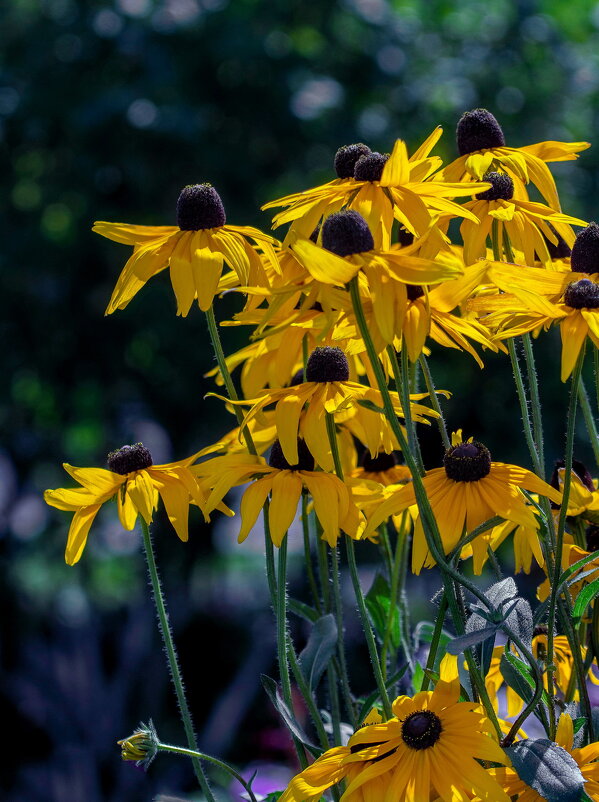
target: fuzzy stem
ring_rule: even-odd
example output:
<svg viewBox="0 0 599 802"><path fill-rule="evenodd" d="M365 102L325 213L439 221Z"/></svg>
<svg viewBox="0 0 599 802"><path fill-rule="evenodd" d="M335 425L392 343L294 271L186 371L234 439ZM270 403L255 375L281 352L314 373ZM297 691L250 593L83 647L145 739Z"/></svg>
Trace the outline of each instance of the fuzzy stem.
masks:
<svg viewBox="0 0 599 802"><path fill-rule="evenodd" d="M448 609L448 604L445 593L443 592L432 637L421 687L421 691L427 691L430 683L430 678L426 671L432 671L434 667L443 627L445 616Z"/></svg>
<svg viewBox="0 0 599 802"><path fill-rule="evenodd" d="M535 444L539 462L539 468L538 473L541 478L545 480L544 439L540 398L536 368L531 338L529 333L522 334L522 339L527 370L528 381L531 403L532 418Z"/></svg>
<svg viewBox="0 0 599 802"><path fill-rule="evenodd" d="M349 717L351 725L355 729L357 725L355 714L354 705L349 682L349 674L345 652L343 607L340 583L339 556L337 546L331 550L332 563L331 567L332 573L332 580L334 611L338 636L338 646L339 678L346 711Z"/></svg>
<svg viewBox="0 0 599 802"><path fill-rule="evenodd" d="M588 394L581 376L578 394L580 404L587 429L596 464L599 468L599 435L589 400Z"/></svg>
<svg viewBox="0 0 599 802"><path fill-rule="evenodd" d="M423 353L420 357L420 363L426 386L431 402L433 408L438 414L437 423L444 447L447 450L451 448L451 443L448 435L445 421L439 401L436 392L431 372L426 358Z"/></svg>
<svg viewBox="0 0 599 802"><path fill-rule="evenodd" d="M145 520L140 516L143 539L144 550L152 589L152 593L158 617L160 631L167 656L172 681L174 686L180 713L190 750L198 752L198 746L191 715L185 692L182 678L163 593L156 563L149 527ZM199 758L192 756L192 763L197 780L204 794L209 802L216 802Z"/></svg>

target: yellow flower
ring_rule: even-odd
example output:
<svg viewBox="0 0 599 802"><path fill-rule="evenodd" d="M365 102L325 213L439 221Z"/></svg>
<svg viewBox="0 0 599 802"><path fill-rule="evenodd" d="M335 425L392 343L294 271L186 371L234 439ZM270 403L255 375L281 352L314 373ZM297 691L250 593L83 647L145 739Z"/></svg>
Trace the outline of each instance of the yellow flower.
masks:
<svg viewBox="0 0 599 802"><path fill-rule="evenodd" d="M256 479L244 492L240 506L241 526L237 542L242 542L248 536L269 496L269 524L271 538L275 546L279 547L289 527L294 520L299 500L304 489L312 496L315 513L323 529L322 538L334 548L341 530L353 538L359 537L363 526L363 519L353 501L351 487L333 474L314 470L314 459L303 440L296 442L297 458L293 464L286 460L279 441L274 442L268 464L263 458L247 454L232 454L212 459L193 468L207 497L205 508L206 515L219 506L227 492L233 487Z"/></svg>
<svg viewBox="0 0 599 802"><path fill-rule="evenodd" d="M449 199L467 195L474 191L488 189L484 183L466 188L463 184L428 180L440 164L440 159L427 157L443 132L439 126L409 159L405 142L397 139L390 158L353 145L345 149L342 160L337 153L336 168L340 177L330 183L267 203L261 208L288 207L273 218L273 228L293 221L295 234L308 238L322 218L338 211L345 206L358 212L365 218L372 232L376 248L388 249L391 242L392 227L395 219L411 233L418 236L424 235L435 217L441 214L460 217L471 217L471 213Z"/></svg>
<svg viewBox="0 0 599 802"><path fill-rule="evenodd" d="M584 790L587 796L593 800L599 799L599 748L599 741L579 749L573 749L574 731L572 718L567 714L563 712L559 720L556 736L556 744L566 750L577 764L585 780ZM489 769L490 774L495 778L511 798L517 798L518 802L546 802L545 798L541 796L520 778L514 770L508 767Z"/></svg>
<svg viewBox="0 0 599 802"><path fill-rule="evenodd" d="M310 766L292 779L279 802L316 802L327 789L345 779L346 787L342 797L343 802L426 802L439 796L445 800L465 800L476 794L488 802L509 802L509 798L491 775L479 765L479 760L509 765L509 759L490 734L493 728L479 705L472 702L460 702L459 680L449 682L441 679L432 692L419 692L414 697L400 696L393 703L393 716L389 721L362 726L350 739L347 746L328 750Z"/></svg>
<svg viewBox="0 0 599 802"><path fill-rule="evenodd" d="M550 206L557 211L561 210L554 179L545 163L557 161L574 160L577 153L590 147L590 143L585 142L571 143L548 141L518 148L507 147L502 129L493 115L485 109L475 109L462 115L457 127L457 145L460 156L436 176L439 180L456 181L481 180L486 173L499 167L508 174L516 182L520 197L525 184L531 182L536 186Z"/></svg>
<svg viewBox="0 0 599 802"><path fill-rule="evenodd" d="M538 530L539 523L520 488L544 495L558 503L562 495L530 471L513 465L492 462L490 453L485 446L471 438L463 443L460 430L452 436L452 446L445 454L443 467L427 471L422 480L439 528L441 538L446 555L456 547L464 532L470 533L478 526L496 515ZM407 484L384 502L369 519L365 535L369 534L391 515L395 515L417 503L413 484ZM411 567L415 573L433 564L419 518L415 532Z"/></svg>
<svg viewBox="0 0 599 802"><path fill-rule="evenodd" d="M397 452L386 453L380 450L373 458L367 450L361 455L360 466L353 469L351 476L356 479L362 479L376 482L386 487L395 484L404 484L412 480L411 473L406 465L399 464Z"/></svg>
<svg viewBox="0 0 599 802"><path fill-rule="evenodd" d="M467 265L473 264L477 259L486 257L487 239L491 234L493 222L498 221L497 231L499 243L503 243L504 229L507 234L513 247L523 253L526 264L533 265L536 253L539 259L547 268L551 267L552 261L547 245L548 240L558 241L555 233L551 227L562 237L569 247L573 245L575 238L571 225L586 226L586 222L574 217L560 213L545 205L514 197L514 184L508 173L490 172L485 175L485 180L493 186L490 190L476 195L476 199L465 204L477 218L477 224L468 219L463 220L460 230L464 243L464 260Z"/></svg>
<svg viewBox="0 0 599 802"><path fill-rule="evenodd" d="M66 564L72 565L78 562L84 550L90 528L101 506L116 495L118 514L122 526L128 531L132 531L140 514L148 525L158 504L158 498L162 498L169 519L180 539L184 541L188 540L188 513L190 504L194 503L202 508L205 500L190 467L197 454L177 462L154 466L149 450L139 443L135 445L124 446L108 455L108 470L97 468L78 468L64 463L63 468L83 487L46 490L44 496L46 503L61 510L76 512L70 526L65 555Z"/></svg>
<svg viewBox="0 0 599 802"><path fill-rule="evenodd" d="M326 412L344 419L354 417L359 421L361 429L361 439L370 450L373 456L382 448L390 452L394 446L388 447L394 440L389 422L378 412L360 405L361 400L382 409L382 398L378 390L349 380L349 364L346 356L341 349L327 346L315 349L309 357L306 373L306 381L291 387L265 391L257 398L235 402L241 405L251 406L243 421L242 429L267 406L276 403L275 414L277 432L285 457L290 464L296 464L298 460L297 449L298 434L305 440L308 448L318 464L326 470L332 470L333 464L326 428ZM431 409L416 403L411 403L413 420L424 422L424 416L435 417L436 413ZM400 417L403 413L397 393L391 393L395 411ZM424 398L427 394L411 396L416 399Z"/></svg>
<svg viewBox="0 0 599 802"><path fill-rule="evenodd" d="M260 256L248 238L261 248L275 269L279 267L272 247L273 239L254 228L227 225L224 207L216 190L209 184L186 186L180 194L177 204L177 226L144 226L96 221L92 230L114 241L134 246L134 251L120 275L107 308L106 315L125 307L149 279L169 266L171 283L177 300L177 315L186 316L195 298L203 311L209 309L218 290L224 262L236 272L239 284L268 286L267 276Z"/></svg>

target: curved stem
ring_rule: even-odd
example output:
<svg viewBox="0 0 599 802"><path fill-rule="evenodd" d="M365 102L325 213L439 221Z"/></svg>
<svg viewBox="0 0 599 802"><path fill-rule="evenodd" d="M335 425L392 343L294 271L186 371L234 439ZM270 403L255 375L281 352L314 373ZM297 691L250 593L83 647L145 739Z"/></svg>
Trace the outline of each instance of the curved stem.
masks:
<svg viewBox="0 0 599 802"><path fill-rule="evenodd" d="M204 753L195 750L187 749L170 744L158 743L156 747L158 751L171 753L189 757L192 759L203 760L209 762L225 771L240 783L247 793L250 798L250 802L258 802L250 786L246 781L234 768L227 763Z"/></svg>
<svg viewBox="0 0 599 802"><path fill-rule="evenodd" d="M420 363L426 386L431 402L433 408L438 414L437 423L444 447L447 450L451 448L451 443L447 431L445 420L442 411L435 389L434 383L426 357L423 353L420 357Z"/></svg>
<svg viewBox="0 0 599 802"><path fill-rule="evenodd" d="M508 630L504 630L505 634L510 638L528 662L535 676L535 690L532 698L516 719L511 727L509 732L501 742L502 747L507 747L512 744L520 728L524 722L537 706L541 700L544 691L543 676L538 664L533 655L518 637L512 632Z"/></svg>
<svg viewBox="0 0 599 802"><path fill-rule="evenodd" d="M158 617L159 627L167 656L168 663L187 740L190 749L197 752L198 748L189 706L187 701L173 637L170 627L166 605L159 577L148 525L140 515L144 549L152 590L153 597ZM209 802L216 802L199 758L192 756L192 763L197 780L204 794Z"/></svg>

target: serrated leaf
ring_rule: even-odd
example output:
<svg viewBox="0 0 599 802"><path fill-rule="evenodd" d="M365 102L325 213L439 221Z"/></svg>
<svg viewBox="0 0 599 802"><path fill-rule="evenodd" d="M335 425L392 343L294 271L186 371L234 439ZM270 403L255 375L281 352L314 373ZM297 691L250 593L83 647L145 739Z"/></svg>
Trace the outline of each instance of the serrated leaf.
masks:
<svg viewBox="0 0 599 802"><path fill-rule="evenodd" d="M310 690L314 690L317 686L322 675L329 663L337 648L338 632L334 615L330 613L318 619L313 625L306 646L299 656L299 663Z"/></svg>
<svg viewBox="0 0 599 802"><path fill-rule="evenodd" d="M548 739L533 740L527 739L517 742L506 750L519 777L548 802L580 802L584 787L584 778L577 763L567 751Z"/></svg>
<svg viewBox="0 0 599 802"><path fill-rule="evenodd" d="M308 738L296 720L293 714L280 696L276 681L272 678L265 674L261 674L261 680L262 684L270 700L285 724L292 734L312 752L315 756L319 756L323 751L315 746Z"/></svg>
<svg viewBox="0 0 599 802"><path fill-rule="evenodd" d="M474 631L457 637L451 640L447 645L446 650L449 654L458 655L466 650L482 643L487 639L494 636L499 629L499 625L494 624L492 625L483 627Z"/></svg>
<svg viewBox="0 0 599 802"><path fill-rule="evenodd" d="M319 614L317 610L301 601L290 598L288 600L288 607L289 611L302 618L312 623L314 623L319 618Z"/></svg>
<svg viewBox="0 0 599 802"><path fill-rule="evenodd" d="M573 618L575 626L579 625L588 606L599 593L599 579L596 579L582 589L576 600L573 611Z"/></svg>
<svg viewBox="0 0 599 802"><path fill-rule="evenodd" d="M390 606L390 588L388 582L381 574L377 573L371 587L365 597L366 606L379 641L383 642L385 635ZM399 647L401 635L400 627L399 611L397 605L393 611L391 624L390 639L391 646L395 649Z"/></svg>

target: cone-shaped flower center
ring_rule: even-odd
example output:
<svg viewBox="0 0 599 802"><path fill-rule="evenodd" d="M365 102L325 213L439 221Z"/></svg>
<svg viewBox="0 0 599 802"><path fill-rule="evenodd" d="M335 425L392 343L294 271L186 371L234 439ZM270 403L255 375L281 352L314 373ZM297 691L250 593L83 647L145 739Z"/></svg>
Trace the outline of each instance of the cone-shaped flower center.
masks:
<svg viewBox="0 0 599 802"><path fill-rule="evenodd" d="M324 248L340 256L345 256L369 251L374 248L374 241L366 220L359 213L352 210L346 210L329 215L324 222L322 228L322 244Z"/></svg>
<svg viewBox="0 0 599 802"><path fill-rule="evenodd" d="M402 737L407 746L413 749L419 750L426 749L434 745L438 741L443 728L441 721L437 715L433 712L428 710L422 710L411 714L402 722Z"/></svg>
<svg viewBox="0 0 599 802"><path fill-rule="evenodd" d="M336 347L325 346L316 348L310 355L306 368L306 382L342 382L349 380L349 364L346 355L340 348Z"/></svg>
<svg viewBox="0 0 599 802"><path fill-rule="evenodd" d="M361 460L361 464L365 472L381 473L391 469L399 463L395 452L390 453L380 452L374 458L370 456L370 452L366 451Z"/></svg>
<svg viewBox="0 0 599 802"><path fill-rule="evenodd" d="M289 386L297 386L305 381L304 375L304 371L303 367L294 373L289 383Z"/></svg>
<svg viewBox="0 0 599 802"><path fill-rule="evenodd" d="M465 113L458 122L456 134L458 151L460 155L464 155L481 150L506 146L502 129L495 117L488 110L479 108Z"/></svg>
<svg viewBox="0 0 599 802"><path fill-rule="evenodd" d="M303 440L298 438L298 463L291 466L284 456L279 440L275 440L271 449L269 460L270 467L280 470L309 471L313 471L315 466L314 459L307 446Z"/></svg>
<svg viewBox="0 0 599 802"><path fill-rule="evenodd" d="M599 271L599 226L596 222L592 222L584 229L577 234L571 253L571 271L591 274Z"/></svg>
<svg viewBox="0 0 599 802"><path fill-rule="evenodd" d="M568 285L564 293L564 303L568 306L575 309L590 309L599 308L599 286L589 279L582 279Z"/></svg>
<svg viewBox="0 0 599 802"><path fill-rule="evenodd" d="M408 246L413 244L414 240L414 235L404 227L400 226L397 235L398 241L401 246Z"/></svg>
<svg viewBox="0 0 599 802"><path fill-rule="evenodd" d="M108 454L107 461L109 470L120 475L126 475L132 472L144 469L152 466L153 462L150 452L141 442L133 445L126 445Z"/></svg>
<svg viewBox="0 0 599 802"><path fill-rule="evenodd" d="M489 474L491 467L491 455L487 448L481 443L476 441L466 443L462 443L447 450L443 460L447 477L455 481L467 482L478 481Z"/></svg>
<svg viewBox="0 0 599 802"><path fill-rule="evenodd" d="M362 156L357 161L354 170L354 179L361 181L380 181L384 167L390 156L384 155L377 152L372 153Z"/></svg>
<svg viewBox="0 0 599 802"><path fill-rule="evenodd" d="M498 200L509 200L513 197L514 191L514 185L512 179L506 173L492 172L488 172L483 176L483 181L488 182L492 185L490 189L476 195L476 199L489 201Z"/></svg>
<svg viewBox="0 0 599 802"><path fill-rule="evenodd" d="M587 552L593 552L599 550L599 526L592 524L587 527L585 532Z"/></svg>
<svg viewBox="0 0 599 802"><path fill-rule="evenodd" d="M177 224L181 230L197 230L214 228L224 226L226 222L226 216L222 200L214 188L209 183L192 185L184 187L179 196L177 203Z"/></svg>
<svg viewBox="0 0 599 802"><path fill-rule="evenodd" d="M354 170L356 162L362 157L371 153L370 147L362 143L357 143L340 147L335 155L334 166L337 176L342 179L351 178L354 176Z"/></svg>

